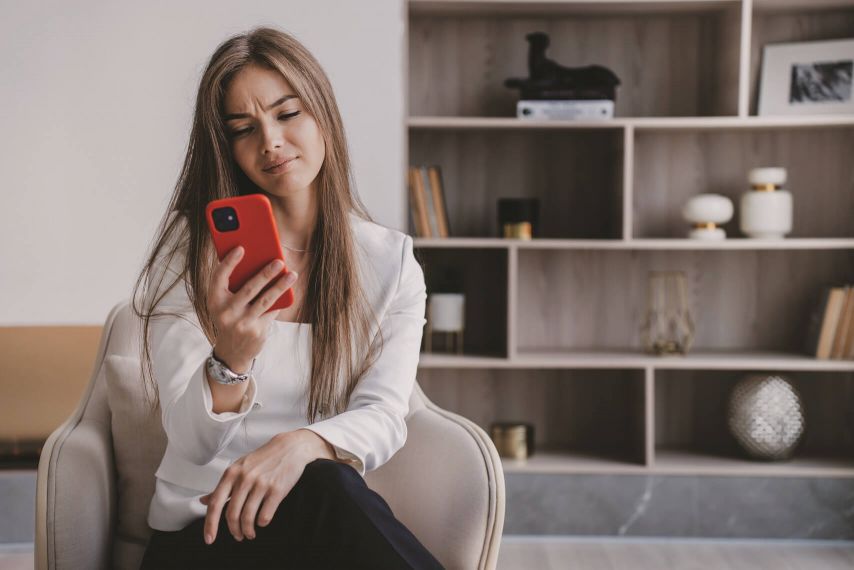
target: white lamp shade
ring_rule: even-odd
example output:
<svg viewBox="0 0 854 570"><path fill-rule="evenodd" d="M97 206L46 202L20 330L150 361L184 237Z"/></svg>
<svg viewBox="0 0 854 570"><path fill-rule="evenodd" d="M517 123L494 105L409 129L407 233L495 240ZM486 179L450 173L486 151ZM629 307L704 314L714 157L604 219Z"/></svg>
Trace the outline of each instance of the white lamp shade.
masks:
<svg viewBox="0 0 854 570"><path fill-rule="evenodd" d="M434 293L429 295L428 307L429 312L428 316L432 330L436 332L458 332L464 330L465 296L461 293Z"/></svg>

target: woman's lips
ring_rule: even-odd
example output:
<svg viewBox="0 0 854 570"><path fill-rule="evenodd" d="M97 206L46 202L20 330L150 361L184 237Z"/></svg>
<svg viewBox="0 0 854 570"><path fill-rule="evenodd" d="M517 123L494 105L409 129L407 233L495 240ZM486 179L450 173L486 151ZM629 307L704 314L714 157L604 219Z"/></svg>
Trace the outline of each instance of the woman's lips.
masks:
<svg viewBox="0 0 854 570"><path fill-rule="evenodd" d="M264 169L264 172L271 174L278 174L289 170L293 167L293 163L299 158L297 157L288 160L274 167L268 169Z"/></svg>

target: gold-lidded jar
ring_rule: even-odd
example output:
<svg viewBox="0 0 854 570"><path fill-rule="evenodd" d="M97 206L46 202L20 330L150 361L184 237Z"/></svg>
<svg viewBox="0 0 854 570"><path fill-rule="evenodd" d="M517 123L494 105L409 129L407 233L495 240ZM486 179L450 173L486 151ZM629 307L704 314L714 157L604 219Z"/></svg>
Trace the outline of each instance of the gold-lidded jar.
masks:
<svg viewBox="0 0 854 570"><path fill-rule="evenodd" d="M511 459L526 459L532 455L534 451L534 428L533 424L523 422L511 421L495 422L491 425L490 434L492 440L500 456Z"/></svg>

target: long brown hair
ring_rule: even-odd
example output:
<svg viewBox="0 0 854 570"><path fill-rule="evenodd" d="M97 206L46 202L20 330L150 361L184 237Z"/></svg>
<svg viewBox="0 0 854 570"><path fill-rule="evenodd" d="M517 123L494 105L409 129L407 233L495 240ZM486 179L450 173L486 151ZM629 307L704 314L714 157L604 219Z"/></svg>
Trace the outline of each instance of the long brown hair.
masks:
<svg viewBox="0 0 854 570"><path fill-rule="evenodd" d="M213 345L218 333L207 308L207 288L217 259L205 221L205 205L213 199L261 192L235 162L222 118L226 90L232 78L247 65L258 65L281 73L318 125L325 139L326 155L316 179L318 210L316 226L310 241L313 254L307 270L306 293L296 320L312 324L312 351L307 413L308 423L345 411L354 387L381 347L381 336L371 343L372 315L360 281L350 222L351 214L371 220L356 194L342 121L329 79L312 54L292 36L273 28L260 27L227 39L214 52L201 78L186 157L170 203L160 224L148 259L135 284L132 300L134 313L141 318L141 364L146 396L153 412L159 404L159 394L153 376L149 339L149 319L177 313L157 313L155 309L168 291L182 281L205 336ZM163 289L164 272L155 270L158 262L167 264L179 260L174 280ZM145 291L162 294L145 293L141 308L136 305L142 282Z"/></svg>

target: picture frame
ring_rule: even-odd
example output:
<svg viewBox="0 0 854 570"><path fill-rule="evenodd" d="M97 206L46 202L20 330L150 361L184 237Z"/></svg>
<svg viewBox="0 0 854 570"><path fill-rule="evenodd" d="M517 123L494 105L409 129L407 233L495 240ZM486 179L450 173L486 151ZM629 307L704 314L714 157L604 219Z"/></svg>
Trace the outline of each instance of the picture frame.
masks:
<svg viewBox="0 0 854 570"><path fill-rule="evenodd" d="M838 40L772 44L764 45L763 52L758 107L758 116L787 115L854 114L854 38Z"/></svg>

